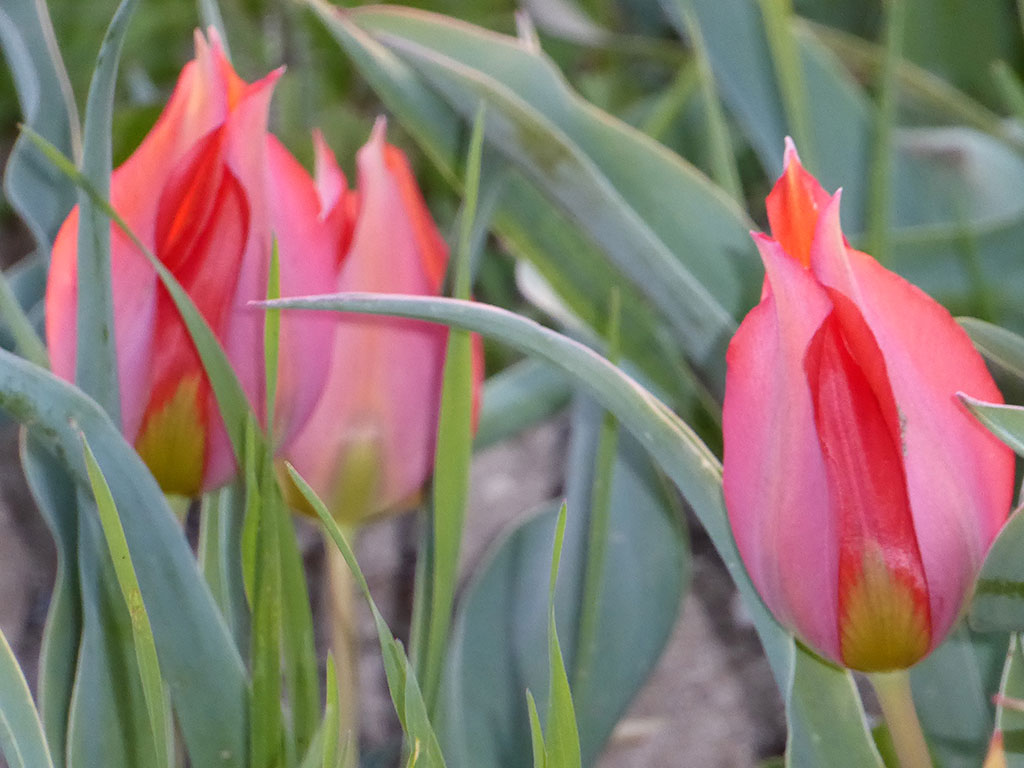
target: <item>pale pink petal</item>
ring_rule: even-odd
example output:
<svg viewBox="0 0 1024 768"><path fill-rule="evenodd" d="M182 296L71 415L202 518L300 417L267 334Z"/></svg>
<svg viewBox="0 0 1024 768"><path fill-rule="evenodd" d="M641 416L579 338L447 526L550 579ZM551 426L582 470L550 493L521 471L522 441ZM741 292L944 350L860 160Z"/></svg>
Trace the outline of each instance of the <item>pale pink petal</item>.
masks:
<svg viewBox="0 0 1024 768"><path fill-rule="evenodd" d="M743 560L760 595L783 624L798 628L807 642L834 660L839 659L838 622L838 524L830 501L825 470L816 433L812 403L804 369L804 358L809 342L831 310L831 303L815 280L772 239L754 235L766 267L767 285L762 302L747 315L730 344L723 421L724 446L724 490L732 528Z"/></svg>

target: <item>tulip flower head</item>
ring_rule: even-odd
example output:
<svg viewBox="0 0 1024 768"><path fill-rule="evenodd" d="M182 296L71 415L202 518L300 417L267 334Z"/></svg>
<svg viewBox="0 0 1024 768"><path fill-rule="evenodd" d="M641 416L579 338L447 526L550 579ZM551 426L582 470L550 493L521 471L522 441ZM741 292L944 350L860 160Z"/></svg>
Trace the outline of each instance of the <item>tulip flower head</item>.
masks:
<svg viewBox="0 0 1024 768"><path fill-rule="evenodd" d="M839 225L840 192L830 196L802 166L791 142L787 142L784 172L766 201L772 236L753 235L767 271L761 301L745 318L730 344L724 409L724 490L731 526L742 558L757 590L777 619L827 660L868 673L909 667L935 649L957 621L983 559L1011 506L1014 454L974 420L955 396L958 390L987 401L1003 400L966 334L942 306L870 257L849 247Z"/></svg>
<svg viewBox="0 0 1024 768"><path fill-rule="evenodd" d="M132 229L183 286L224 347L245 392L257 413L264 413L263 312L247 307L249 301L265 298L269 260L275 229L290 235L296 227L280 206L271 204L277 197L291 197L292 178L271 179L267 155L285 151L266 132L269 101L280 70L250 85L233 71L214 32L209 42L196 33L196 58L184 67L167 107L137 150L111 176L111 202ZM122 427L165 491L191 496L226 482L235 468L234 459L210 386L185 325L151 265L120 230L111 229L112 288ZM70 380L74 374L76 349L77 207L63 224L54 244L46 298L46 332L54 373ZM326 360L314 350L303 359L285 358L283 368L301 367L304 380L288 379L277 395L286 422L278 430L286 439L309 414L326 374ZM282 281L294 294L322 291L328 272L313 260L301 263L284 259L287 249L302 251L290 236L282 246ZM282 339L300 334L304 318L282 320Z"/></svg>
<svg viewBox="0 0 1024 768"><path fill-rule="evenodd" d="M338 519L353 525L376 513L397 510L413 503L432 468L448 329L420 321L372 316L341 315L333 317L336 329L328 379L313 416L284 455L313 487ZM321 218L333 249L336 268L332 291L384 292L426 296L440 295L449 252L427 209L403 152L385 142L385 121L379 120L368 143L357 153L357 189L350 190L330 148L316 135L316 179L321 201ZM480 348L475 349L476 390L480 379Z"/></svg>

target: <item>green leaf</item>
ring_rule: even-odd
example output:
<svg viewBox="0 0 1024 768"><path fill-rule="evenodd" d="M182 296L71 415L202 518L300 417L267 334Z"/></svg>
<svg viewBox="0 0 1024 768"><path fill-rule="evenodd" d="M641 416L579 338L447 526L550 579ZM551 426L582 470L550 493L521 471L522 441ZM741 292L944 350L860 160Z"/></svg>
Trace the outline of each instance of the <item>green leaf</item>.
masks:
<svg viewBox="0 0 1024 768"><path fill-rule="evenodd" d="M154 479L108 417L76 388L0 349L0 407L29 428L39 445L55 456L82 489L89 487L77 431L70 426L73 419L88 439L120 512L129 551L147 553L136 564L139 585L151 622L161 664L191 761L196 768L243 765L245 756L247 681L242 663L209 592L198 571L191 550ZM87 546L102 546L102 537L92 542L79 542L79 550L88 552ZM89 515L79 514L79 520L87 520Z"/></svg>
<svg viewBox="0 0 1024 768"><path fill-rule="evenodd" d="M152 630L139 587L134 566L113 497L86 439L83 433L82 441L86 466L105 539L120 589L131 620L131 633L147 710L154 752L149 758L155 768L168 765L167 713L165 709L165 697Z"/></svg>
<svg viewBox="0 0 1024 768"><path fill-rule="evenodd" d="M555 591L566 522L566 506L563 502L559 511L555 529L548 603L548 630L549 697L545 741L546 763L553 768L581 768L580 744L572 695L557 633L555 610Z"/></svg>
<svg viewBox="0 0 1024 768"><path fill-rule="evenodd" d="M415 78L419 72L465 119L471 116L480 97L489 103L487 143L505 155L567 213L606 254L613 264L662 312L676 331L677 339L719 387L722 352L733 323L730 313L739 306L740 278L752 264L753 250L747 234L751 224L731 201L688 164L642 134L593 108L569 90L549 60L517 41L426 13L393 9L335 12L317 2L314 7L417 139L430 144L430 155L453 167L441 135L452 126L449 113ZM361 36L358 23L411 64L404 69Z"/></svg>
<svg viewBox="0 0 1024 768"><path fill-rule="evenodd" d="M961 392L956 395L982 424L1019 455L1024 457L1024 407L1020 406L995 403L988 403L974 398Z"/></svg>
<svg viewBox="0 0 1024 768"><path fill-rule="evenodd" d="M434 468L432 516L433 525L431 565L430 608L426 646L423 656L423 690L429 710L435 712L457 581L457 572L469 486L469 471L472 452L473 372L472 339L467 332L453 329L449 332L443 373ZM476 214L485 109L480 105L470 140L467 163L466 193L460 218L461 226L454 268L454 295L462 300L470 297L471 240Z"/></svg>
<svg viewBox="0 0 1024 768"><path fill-rule="evenodd" d="M566 377L551 367L530 359L526 359L503 370L486 381L483 388L479 425L474 441L474 450L481 450L510 437L562 410L569 402L571 390Z"/></svg>
<svg viewBox="0 0 1024 768"><path fill-rule="evenodd" d="M56 756L55 765L64 766L68 719L82 630L82 614L78 575L78 510L74 484L63 467L42 448L38 440L25 431L21 444L21 459L26 479L36 503L54 538L57 551L57 572L44 630L39 662L38 691L39 705L51 754Z"/></svg>
<svg viewBox="0 0 1024 768"><path fill-rule="evenodd" d="M546 768L547 764L547 759L543 737L543 733L535 701L529 689L526 689L526 696L529 714L529 719L531 739L532 757L533 757L532 768Z"/></svg>
<svg viewBox="0 0 1024 768"><path fill-rule="evenodd" d="M31 0L6 0L0 10L0 43L16 88L24 123L34 129L65 153L79 159L81 154L78 117L70 84L57 47L46 4ZM39 254L47 261L51 244L75 200L74 188L45 161L38 149L23 137L19 137L13 146L4 177L4 189L9 202L31 231Z"/></svg>
<svg viewBox="0 0 1024 768"><path fill-rule="evenodd" d="M372 598L368 585L349 543L326 507L309 485L290 464L286 463L286 469L296 486L320 518L323 525L350 568L360 590L367 601L375 622L390 693L395 710L407 738L407 743L412 755L425 757L424 768L444 768L445 764L439 744L427 714L427 709L412 667L401 645L394 637Z"/></svg>
<svg viewBox="0 0 1024 768"><path fill-rule="evenodd" d="M943 768L972 768L982 764L993 732L995 709L992 699L999 688L1000 675L1006 657L1008 638L1005 634L975 635L962 622L936 650L910 670L915 706L931 750Z"/></svg>
<svg viewBox="0 0 1024 768"><path fill-rule="evenodd" d="M754 253L747 234L751 224L730 199L686 162L646 136L589 105L569 89L560 73L546 57L517 40L467 25L451 23L442 16L405 9L353 10L352 19L405 59L467 120L473 113L478 98L488 101L487 140L561 207L575 218L624 274L663 312L702 366L712 366L717 359L711 351L734 328L731 313L738 308L740 292L736 256Z"/></svg>
<svg viewBox="0 0 1024 768"><path fill-rule="evenodd" d="M120 424L121 414L111 278L110 223L90 194L81 188L78 196L76 357L75 382L104 408L116 424ZM110 198L112 112L119 59L129 21L139 0L121 0L104 37L90 84L84 124L82 174L101 199Z"/></svg>
<svg viewBox="0 0 1024 768"><path fill-rule="evenodd" d="M11 768L52 768L53 764L38 714L33 703L31 694L16 658L4 634L0 630L0 750Z"/></svg>
<svg viewBox="0 0 1024 768"><path fill-rule="evenodd" d="M677 416L627 374L582 345L511 312L473 302L452 299L399 297L387 295L348 294L338 296L280 300L273 305L283 307L378 313L445 323L497 339L561 368L630 430L668 477L676 484L702 523L732 577L747 606L780 686L790 686L792 666L792 638L776 623L759 598L742 566L728 524L721 492L721 468L716 458ZM850 695L847 672L825 681L827 694L842 700ZM869 733L858 734L870 742Z"/></svg>
<svg viewBox="0 0 1024 768"><path fill-rule="evenodd" d="M1024 546L1024 510L1018 509L1010 517L991 546L980 571L968 615L971 627L980 632L1017 631L1024 629L1024 562L1020 555Z"/></svg>
<svg viewBox="0 0 1024 768"><path fill-rule="evenodd" d="M1021 648L1021 636L1016 634L1011 636L1009 651L1007 655L999 692L1003 703L998 707L997 722L997 729L1002 732L1007 768L1020 768L1024 763L1024 708L1019 707L1018 703L1024 701L1024 653Z"/></svg>
<svg viewBox="0 0 1024 768"><path fill-rule="evenodd" d="M967 332L978 351L988 360L1024 382L1024 338L1013 332L988 322L968 317L961 317L956 320Z"/></svg>
<svg viewBox="0 0 1024 768"><path fill-rule="evenodd" d="M868 729L855 685L849 672L822 660L799 643L795 643L793 678L787 693L787 722L789 734L786 753L786 768L865 768L870 765L882 768L882 761Z"/></svg>

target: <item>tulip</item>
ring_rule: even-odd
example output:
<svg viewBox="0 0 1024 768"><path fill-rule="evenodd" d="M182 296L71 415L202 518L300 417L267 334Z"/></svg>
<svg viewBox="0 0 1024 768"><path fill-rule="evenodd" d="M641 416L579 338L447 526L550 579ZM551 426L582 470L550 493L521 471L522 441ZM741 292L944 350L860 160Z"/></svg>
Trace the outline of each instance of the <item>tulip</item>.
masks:
<svg viewBox="0 0 1024 768"><path fill-rule="evenodd" d="M336 331L327 382L311 419L284 454L340 521L353 525L376 513L399 510L414 503L432 468L448 329L418 321L371 316L335 316ZM426 296L439 296L448 261L448 249L431 218L403 152L385 142L385 122L379 120L368 143L357 154L357 190L350 190L330 148L316 135L316 180L322 204L321 219L334 248L337 271L332 290L398 293ZM475 390L479 390L480 356L476 347L474 358Z"/></svg>
<svg viewBox="0 0 1024 768"><path fill-rule="evenodd" d="M281 280L284 294L321 292L331 273L327 259L305 258L303 223L294 210L316 192L306 188L281 157L286 152L266 131L269 102L279 71L249 85L233 71L214 32L209 43L196 33L196 58L184 67L169 103L141 145L111 176L111 202L133 231L181 283L221 343L256 414L264 414L263 313L247 305L266 296L269 261L275 231L281 243ZM116 228L111 237L112 292L123 431L166 492L192 496L226 482L235 470L233 453L200 359L176 308L146 257ZM55 240L46 297L46 332L54 373L72 380L76 364L77 207L63 224ZM277 405L277 435L288 441L311 411L326 373L326 359L310 343L285 343ZM298 315L282 319L282 340L296 340L318 321Z"/></svg>
<svg viewBox="0 0 1024 768"><path fill-rule="evenodd" d="M941 643L959 617L986 552L1011 508L1014 454L974 421L954 395L960 390L983 400L1003 400L966 334L937 302L866 255L849 247L840 228L840 192L830 196L801 165L792 143L787 143L784 172L766 201L772 237L754 234L767 273L760 303L747 315L730 344L723 419L725 500L737 547L756 588L777 619L828 661L870 673L907 668Z"/></svg>

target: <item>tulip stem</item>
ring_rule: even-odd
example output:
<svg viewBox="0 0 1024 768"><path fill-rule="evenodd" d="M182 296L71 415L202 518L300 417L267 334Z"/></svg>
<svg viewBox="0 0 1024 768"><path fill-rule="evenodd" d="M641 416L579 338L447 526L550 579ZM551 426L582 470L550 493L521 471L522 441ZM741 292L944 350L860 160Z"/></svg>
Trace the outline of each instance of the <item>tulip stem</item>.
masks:
<svg viewBox="0 0 1024 768"><path fill-rule="evenodd" d="M933 764L913 701L909 674L906 669L893 672L872 674L868 676L875 691L891 736L900 768L933 768Z"/></svg>
<svg viewBox="0 0 1024 768"><path fill-rule="evenodd" d="M358 661L358 632L353 579L352 573L341 552L329 535L325 533L324 540L326 564L327 604L331 648L334 656L338 694L338 722L339 746L347 743L345 768L351 768L358 764L359 692ZM344 531L347 540L354 541L354 530L350 529Z"/></svg>

